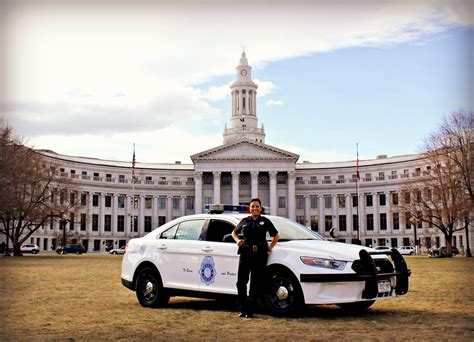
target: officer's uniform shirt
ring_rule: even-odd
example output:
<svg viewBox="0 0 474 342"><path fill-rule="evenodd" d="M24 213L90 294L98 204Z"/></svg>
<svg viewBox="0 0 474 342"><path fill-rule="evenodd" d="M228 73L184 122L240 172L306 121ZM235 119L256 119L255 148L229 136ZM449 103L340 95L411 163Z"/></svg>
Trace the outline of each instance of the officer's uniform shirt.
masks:
<svg viewBox="0 0 474 342"><path fill-rule="evenodd" d="M255 220L253 220L251 215L241 220L241 221L234 230L234 233L243 235L245 241L245 245L249 246L254 245L262 244L267 242L266 237L267 231L271 237L274 237L278 232L271 221L267 217L260 216Z"/></svg>

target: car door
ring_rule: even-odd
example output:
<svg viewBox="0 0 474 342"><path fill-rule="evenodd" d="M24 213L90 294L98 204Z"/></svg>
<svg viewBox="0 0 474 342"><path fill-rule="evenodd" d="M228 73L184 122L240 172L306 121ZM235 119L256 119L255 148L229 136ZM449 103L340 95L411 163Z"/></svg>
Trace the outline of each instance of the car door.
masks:
<svg viewBox="0 0 474 342"><path fill-rule="evenodd" d="M200 280L199 272L201 248L203 241L198 241L205 221L204 219L192 219L182 221L161 234L156 244L156 253L155 258L160 266L160 271L164 287L198 291Z"/></svg>
<svg viewBox="0 0 474 342"><path fill-rule="evenodd" d="M238 248L232 238L228 239L224 242L225 236L231 233L236 224L229 220L215 218L217 219L209 219L203 232L204 238L203 245L201 249L200 260L198 260L200 273L200 291L207 292L229 294L237 294L236 286L239 256L237 254Z"/></svg>

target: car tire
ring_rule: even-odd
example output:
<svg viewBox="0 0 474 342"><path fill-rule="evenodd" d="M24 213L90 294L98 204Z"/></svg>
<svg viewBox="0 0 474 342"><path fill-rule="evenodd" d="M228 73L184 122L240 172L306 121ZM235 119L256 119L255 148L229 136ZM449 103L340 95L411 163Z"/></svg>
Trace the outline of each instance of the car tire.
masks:
<svg viewBox="0 0 474 342"><path fill-rule="evenodd" d="M304 307L304 301L301 287L295 276L290 271L278 271L272 273L267 279L264 292L260 300L260 302L265 311L269 313L270 315L279 317L286 316L292 316L300 313Z"/></svg>
<svg viewBox="0 0 474 342"><path fill-rule="evenodd" d="M143 307L163 307L167 305L170 297L166 291L163 287L161 278L158 272L150 267L147 267L142 269L138 275L136 282L136 295L139 302Z"/></svg>
<svg viewBox="0 0 474 342"><path fill-rule="evenodd" d="M117 255L117 252L115 251L111 253L114 255Z"/></svg>
<svg viewBox="0 0 474 342"><path fill-rule="evenodd" d="M37 250L33 250L32 253L32 254L36 254L39 252Z"/></svg>
<svg viewBox="0 0 474 342"><path fill-rule="evenodd" d="M370 301L366 301L350 303L346 303L338 304L338 305L343 311L351 313L360 313L365 311L369 309L375 302L374 300Z"/></svg>

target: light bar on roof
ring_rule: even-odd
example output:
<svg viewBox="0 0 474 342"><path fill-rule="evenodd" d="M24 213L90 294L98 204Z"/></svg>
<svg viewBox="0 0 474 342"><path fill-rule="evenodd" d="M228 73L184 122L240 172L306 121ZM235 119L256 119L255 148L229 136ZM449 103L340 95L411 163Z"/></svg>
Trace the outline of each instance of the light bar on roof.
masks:
<svg viewBox="0 0 474 342"><path fill-rule="evenodd" d="M215 213L220 212L239 212L248 213L249 211L249 206L247 205L242 205L222 204L205 204L205 209L206 211Z"/></svg>

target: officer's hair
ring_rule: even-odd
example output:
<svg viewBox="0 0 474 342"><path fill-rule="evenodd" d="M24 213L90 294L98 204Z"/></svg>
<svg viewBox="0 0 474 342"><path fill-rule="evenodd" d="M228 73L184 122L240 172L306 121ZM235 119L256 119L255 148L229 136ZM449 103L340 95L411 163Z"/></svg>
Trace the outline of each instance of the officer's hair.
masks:
<svg viewBox="0 0 474 342"><path fill-rule="evenodd" d="M258 202L260 206L262 206L261 201L259 198L254 198L250 200L249 204L251 204L253 202Z"/></svg>

